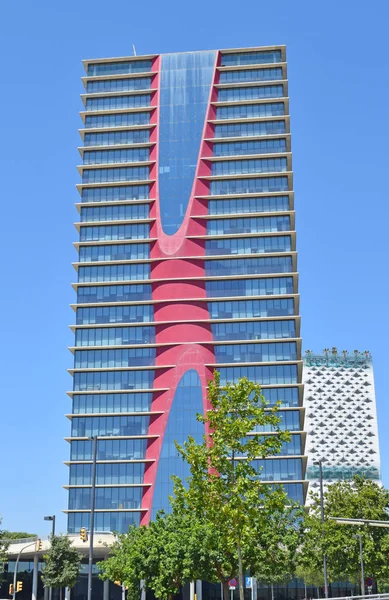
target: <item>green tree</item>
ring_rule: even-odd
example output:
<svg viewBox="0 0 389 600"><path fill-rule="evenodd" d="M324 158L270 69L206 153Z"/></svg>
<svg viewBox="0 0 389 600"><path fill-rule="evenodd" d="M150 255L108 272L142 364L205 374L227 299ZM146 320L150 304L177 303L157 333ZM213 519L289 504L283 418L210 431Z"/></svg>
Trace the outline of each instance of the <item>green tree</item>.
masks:
<svg viewBox="0 0 389 600"><path fill-rule="evenodd" d="M359 541L354 534L362 534L365 576L369 576L379 583L387 580L389 576L389 531L385 528L364 526L358 527L338 524L328 517L340 517L389 521L389 491L370 480L357 476L352 480L339 482L329 485L324 496L325 515L324 532L324 540L322 536L322 527L320 513L320 502L317 494L312 495L313 501L305 518L305 531L304 540L298 556L299 567L307 572L318 573L322 570L323 551L326 553L327 559L329 581L348 580L356 583L360 581Z"/></svg>
<svg viewBox="0 0 389 600"><path fill-rule="evenodd" d="M9 544L9 538L6 531L0 529L0 582L4 579L3 575L4 571L4 565L8 560L7 552ZM0 525L1 527L2 520L0 517Z"/></svg>
<svg viewBox="0 0 389 600"><path fill-rule="evenodd" d="M190 436L183 446L177 445L177 449L191 468L187 487L175 477L175 505L181 514L191 515L193 528L189 543L193 563L197 565L198 577L211 582L222 582L224 598L228 600L228 581L239 573L240 600L243 600L243 573L249 571L253 574L261 571L261 557L263 553L259 552L258 543L264 552L271 546L275 549L278 533L272 524L271 518L277 513L290 528L296 515L288 507L289 502L282 488L264 484L258 475L256 460L276 455L281 451L282 443L290 439L290 434L280 429L280 419L277 414L278 406L270 408L262 395L260 386L243 378L236 384L221 386L218 372L209 386L208 398L210 407L205 416L198 415L197 419L205 424L206 432L202 443L197 443ZM269 434L255 433L256 429L260 431L267 430ZM261 535L257 541L258 531Z"/></svg>
<svg viewBox="0 0 389 600"><path fill-rule="evenodd" d="M36 534L34 533L20 532L16 532L4 531L4 537L7 537L9 540L24 539L35 537L36 537Z"/></svg>
<svg viewBox="0 0 389 600"><path fill-rule="evenodd" d="M73 546L71 540L65 535L51 536L51 544L50 548L44 556L45 565L42 569L42 579L45 587L59 588L60 592L60 599L62 599L62 591L64 587L73 588L78 578L81 566L81 556Z"/></svg>

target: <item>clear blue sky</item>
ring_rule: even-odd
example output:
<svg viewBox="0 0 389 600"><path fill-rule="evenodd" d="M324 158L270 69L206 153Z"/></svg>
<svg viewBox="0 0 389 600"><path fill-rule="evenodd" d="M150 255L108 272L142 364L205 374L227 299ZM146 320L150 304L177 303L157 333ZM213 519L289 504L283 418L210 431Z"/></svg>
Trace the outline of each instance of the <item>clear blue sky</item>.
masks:
<svg viewBox="0 0 389 600"><path fill-rule="evenodd" d="M73 271L76 211L73 206L78 196L76 191L79 137L82 58L130 55L134 43L138 54L277 44L287 44L289 67L300 279L304 347L318 351L327 346L372 351L375 367L383 478L389 486L388 440L389 409L387 400L388 274L387 226L388 222L388 110L387 27L389 12L387 0L326 0L277 0L215 1L152 0L146 2L86 0L81 1L16 1L0 3L1 94L0 163L2 219L2 335L1 360L2 382L0 427L1 482L0 505L4 528L47 533L49 524L43 522L43 515L57 513L59 530L65 531L65 517L59 512L66 507L66 492L60 488L67 480L67 468L61 463L68 458L68 444L61 439L69 433L69 423L63 414L70 411L70 400L65 393L72 385L66 370L73 363L67 348L72 338L67 326L75 320L69 305L75 299L70 283L76 279Z"/></svg>

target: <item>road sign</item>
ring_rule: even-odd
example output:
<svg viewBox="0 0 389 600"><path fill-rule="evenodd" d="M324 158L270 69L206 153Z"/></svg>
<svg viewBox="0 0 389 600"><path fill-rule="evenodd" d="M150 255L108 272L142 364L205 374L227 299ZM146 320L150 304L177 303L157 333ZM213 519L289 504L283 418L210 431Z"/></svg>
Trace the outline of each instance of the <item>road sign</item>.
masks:
<svg viewBox="0 0 389 600"><path fill-rule="evenodd" d="M373 582L372 578L368 577L365 582L368 587L369 587L373 586Z"/></svg>
<svg viewBox="0 0 389 600"><path fill-rule="evenodd" d="M252 587L252 577L247 577L249 576L245 577L245 585L246 589L251 589Z"/></svg>
<svg viewBox="0 0 389 600"><path fill-rule="evenodd" d="M229 589L231 590L235 590L235 587L236 589L238 583L236 578L231 578L233 579L229 580Z"/></svg>

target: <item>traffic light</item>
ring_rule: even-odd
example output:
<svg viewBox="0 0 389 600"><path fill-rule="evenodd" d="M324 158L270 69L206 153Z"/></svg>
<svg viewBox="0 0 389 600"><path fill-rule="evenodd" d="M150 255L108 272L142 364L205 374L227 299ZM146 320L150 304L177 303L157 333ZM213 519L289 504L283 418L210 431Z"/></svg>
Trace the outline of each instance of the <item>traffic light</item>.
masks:
<svg viewBox="0 0 389 600"><path fill-rule="evenodd" d="M13 595L14 593L14 588L13 584L10 584L9 587L9 595Z"/></svg>
<svg viewBox="0 0 389 600"><path fill-rule="evenodd" d="M121 582L116 580L115 582L114 580L114 584L120 586L122 585Z"/></svg>
<svg viewBox="0 0 389 600"><path fill-rule="evenodd" d="M87 531L84 527L80 529L80 537L83 542L86 542L87 540Z"/></svg>
<svg viewBox="0 0 389 600"><path fill-rule="evenodd" d="M42 540L37 538L36 543L35 549L37 552L42 550Z"/></svg>
<svg viewBox="0 0 389 600"><path fill-rule="evenodd" d="M16 593L17 592L23 591L22 590L23 586L23 582L21 581L17 581Z"/></svg>

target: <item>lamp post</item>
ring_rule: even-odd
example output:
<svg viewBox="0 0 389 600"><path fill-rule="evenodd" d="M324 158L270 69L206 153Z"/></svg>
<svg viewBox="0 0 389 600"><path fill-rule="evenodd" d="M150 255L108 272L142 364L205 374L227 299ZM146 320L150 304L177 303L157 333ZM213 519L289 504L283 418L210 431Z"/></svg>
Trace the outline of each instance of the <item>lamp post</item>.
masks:
<svg viewBox="0 0 389 600"><path fill-rule="evenodd" d="M322 535L323 540L325 536L324 531L324 503L323 480L323 471L322 467L323 459L320 459L314 464L319 466L320 490L320 499L321 513ZM328 598L328 587L327 566L326 554L323 550L323 566L324 584L324 588L325 598Z"/></svg>
<svg viewBox="0 0 389 600"><path fill-rule="evenodd" d="M51 515L49 516L45 516L44 519L46 521L51 521L52 523L52 531L51 538L53 538L55 534L55 522L56 518L55 515ZM49 600L52 600L52 587L50 587L49 590Z"/></svg>
<svg viewBox="0 0 389 600"><path fill-rule="evenodd" d="M92 465L91 498L91 510L90 514L89 537L90 543L89 550L88 573L88 585L87 600L92 600L92 581L93 559L93 548L94 526L95 500L96 472L97 446L98 436L93 436L89 439L91 439L93 443L93 461Z"/></svg>
<svg viewBox="0 0 389 600"><path fill-rule="evenodd" d="M364 569L363 554L362 539L362 535L360 534L355 534L354 537L359 539L360 562L361 572L361 595L364 596L365 594L365 586Z"/></svg>

